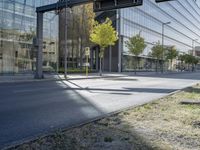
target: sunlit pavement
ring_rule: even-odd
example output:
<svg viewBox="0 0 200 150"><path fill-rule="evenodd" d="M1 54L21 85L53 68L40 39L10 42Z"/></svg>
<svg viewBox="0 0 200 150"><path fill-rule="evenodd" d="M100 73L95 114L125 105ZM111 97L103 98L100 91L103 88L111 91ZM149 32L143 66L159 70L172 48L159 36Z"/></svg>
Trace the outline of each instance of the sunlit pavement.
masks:
<svg viewBox="0 0 200 150"><path fill-rule="evenodd" d="M142 104L164 96L170 93L188 86L190 86L200 81L200 73L185 73L181 74L163 75L135 76L131 76L118 77L95 79L83 80L55 81L33 82L9 83L0 83L0 149L6 145L20 141L20 140L33 138L34 136L43 134L53 130L79 124L114 111L117 111L121 109Z"/></svg>

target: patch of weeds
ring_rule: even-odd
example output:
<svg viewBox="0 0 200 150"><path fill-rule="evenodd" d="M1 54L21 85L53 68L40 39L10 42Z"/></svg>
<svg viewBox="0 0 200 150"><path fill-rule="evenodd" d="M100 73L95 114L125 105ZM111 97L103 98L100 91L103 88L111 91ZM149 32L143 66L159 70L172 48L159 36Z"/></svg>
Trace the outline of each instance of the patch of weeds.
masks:
<svg viewBox="0 0 200 150"><path fill-rule="evenodd" d="M196 109L200 109L200 106L196 105L191 105L187 104L189 105L184 105L184 108L187 109L193 110Z"/></svg>
<svg viewBox="0 0 200 150"><path fill-rule="evenodd" d="M169 122L169 119L168 118L164 118L163 120Z"/></svg>
<svg viewBox="0 0 200 150"><path fill-rule="evenodd" d="M37 140L39 145L43 145L46 141L44 138L40 137L39 136L38 140ZM35 140L34 142L36 142Z"/></svg>
<svg viewBox="0 0 200 150"><path fill-rule="evenodd" d="M121 123L121 119L116 117L112 119L113 123L113 124L117 125Z"/></svg>
<svg viewBox="0 0 200 150"><path fill-rule="evenodd" d="M148 104L147 104L143 106L145 110L146 109L150 110L152 107Z"/></svg>
<svg viewBox="0 0 200 150"><path fill-rule="evenodd" d="M122 114L127 116L131 114L130 113L126 111L127 112L125 112Z"/></svg>
<svg viewBox="0 0 200 150"><path fill-rule="evenodd" d="M128 137L124 137L120 140L123 141L129 141L131 139Z"/></svg>
<svg viewBox="0 0 200 150"><path fill-rule="evenodd" d="M200 121L193 121L192 124L192 126L196 128L200 128Z"/></svg>
<svg viewBox="0 0 200 150"><path fill-rule="evenodd" d="M137 112L141 111L141 107L137 107L132 111Z"/></svg>
<svg viewBox="0 0 200 150"><path fill-rule="evenodd" d="M199 99L199 93L194 92L190 91L192 92L187 92L183 95L187 98L190 99Z"/></svg>
<svg viewBox="0 0 200 150"><path fill-rule="evenodd" d="M185 126L186 125L190 124L188 120L182 120L182 122Z"/></svg>
<svg viewBox="0 0 200 150"><path fill-rule="evenodd" d="M127 124L123 124L123 128L126 129L130 129L132 127L130 125L126 123Z"/></svg>
<svg viewBox="0 0 200 150"><path fill-rule="evenodd" d="M150 104L155 105L160 104L157 102L153 102Z"/></svg>
<svg viewBox="0 0 200 150"><path fill-rule="evenodd" d="M108 127L109 125L110 120L106 119L105 119L95 122L97 125L100 125Z"/></svg>
<svg viewBox="0 0 200 150"><path fill-rule="evenodd" d="M113 140L112 137L104 137L104 142L110 142L110 144Z"/></svg>

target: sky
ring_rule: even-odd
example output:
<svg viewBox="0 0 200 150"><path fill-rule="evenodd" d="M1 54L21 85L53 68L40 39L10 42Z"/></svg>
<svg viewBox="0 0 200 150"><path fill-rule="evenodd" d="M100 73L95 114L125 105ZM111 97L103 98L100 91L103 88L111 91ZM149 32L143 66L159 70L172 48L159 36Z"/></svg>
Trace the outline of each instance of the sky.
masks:
<svg viewBox="0 0 200 150"><path fill-rule="evenodd" d="M200 8L200 0L196 0L196 2Z"/></svg>

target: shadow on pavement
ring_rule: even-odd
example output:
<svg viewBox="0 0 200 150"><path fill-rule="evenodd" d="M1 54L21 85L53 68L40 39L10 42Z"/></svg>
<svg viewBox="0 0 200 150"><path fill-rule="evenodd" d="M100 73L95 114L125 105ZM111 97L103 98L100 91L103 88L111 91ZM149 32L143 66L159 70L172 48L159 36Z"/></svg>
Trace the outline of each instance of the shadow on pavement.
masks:
<svg viewBox="0 0 200 150"><path fill-rule="evenodd" d="M69 87L70 88L66 88L62 90L70 90L83 91L87 91L93 93L97 92L95 91L103 92L101 91L106 92L111 92L106 94L125 94L126 96L126 94L129 95L128 93L140 92L143 93L169 93L180 89L170 89L154 88L131 88L115 89L109 89L103 88L105 89L99 88L81 88L83 87L77 88L79 87L75 88ZM127 93L122 93L123 92L125 92ZM121 93L117 93L120 92L122 92Z"/></svg>
<svg viewBox="0 0 200 150"><path fill-rule="evenodd" d="M200 72L185 72L181 73L177 72L178 73L167 73L163 74L159 73L160 74L156 73L145 73L147 74L143 73L144 74L139 73L135 75L132 73L128 73L128 76L140 76L145 77L160 78L166 78L177 79L181 79L196 80L200 80Z"/></svg>
<svg viewBox="0 0 200 150"><path fill-rule="evenodd" d="M68 127L82 123L100 116L105 113L100 109L78 93L72 89L71 90L67 90L69 87L65 84L60 83L52 81L50 82L44 82L16 83L1 84L0 87L0 149L7 145L12 144L25 139L30 139L38 135L44 134L49 132L54 131L60 128Z"/></svg>
<svg viewBox="0 0 200 150"><path fill-rule="evenodd" d="M82 96L76 90L95 90L95 91L103 90L103 91L109 91L112 92L112 94L115 94L115 92L122 92L147 91L147 92L168 92L163 90L163 91L159 89L156 89L154 91L151 91L149 89L125 89L125 90L116 90L116 89L98 89L98 88L92 88L91 89L88 88L85 89L80 87L79 88L71 88L64 81L59 81L59 82L52 81L52 82L32 82L32 83L13 84L14 83L5 85L3 87L0 85L0 120L1 120L1 124L0 124L0 148L3 148L5 146L10 144L17 144L19 141L31 139L35 138L36 136L39 136L50 132L53 132L61 128L70 127L81 123L83 123L92 119L104 115L106 112L103 111L89 101L89 100ZM132 137L132 141L137 141L136 144L141 143L139 145L132 145L133 148L140 148L142 145L143 149L151 150L152 148L150 144L142 137L137 134L137 132L129 131L129 133L126 134ZM69 134L60 136L65 136L64 138L60 138L59 141L57 141L57 143L53 142L48 144L52 144L52 147L48 147L48 149L57 149L61 146L62 147L65 145L59 145L60 144L66 143L67 140L69 140ZM112 134L109 132L110 128L104 128L103 131L98 134L107 133L112 135L112 134L117 134L117 131L115 130ZM70 149L69 145L66 145L67 149ZM17 90L18 92L12 93L13 91ZM71 146L73 141L69 141ZM79 137L76 134L75 137ZM112 145L117 148L116 145ZM76 147L78 143L75 144ZM75 149L72 147L71 149ZM43 144L39 142L40 144ZM129 146L131 146L130 143ZM106 143L104 143L106 145Z"/></svg>

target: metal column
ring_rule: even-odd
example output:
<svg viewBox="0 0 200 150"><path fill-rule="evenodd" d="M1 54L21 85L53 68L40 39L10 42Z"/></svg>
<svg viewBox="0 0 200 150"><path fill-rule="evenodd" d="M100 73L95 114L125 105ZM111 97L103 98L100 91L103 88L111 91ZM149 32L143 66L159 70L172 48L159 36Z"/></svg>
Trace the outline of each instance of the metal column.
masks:
<svg viewBox="0 0 200 150"><path fill-rule="evenodd" d="M121 32L120 33L121 29L121 20L120 22L121 18L121 13L120 9L118 10L117 11L117 25L118 39L119 37L118 44L118 72L121 73L122 71L122 45Z"/></svg>
<svg viewBox="0 0 200 150"><path fill-rule="evenodd" d="M64 77L66 80L67 76L67 65L68 61L67 63L68 58L67 60L68 56L67 55L68 51L67 48L68 50L67 43L67 26L68 28L67 23L67 12L68 14L67 9L67 1L66 1L65 16L65 29L64 33L65 31L64 37L65 41L63 42L65 42L65 46L63 47L65 47L64 56Z"/></svg>
<svg viewBox="0 0 200 150"><path fill-rule="evenodd" d="M164 22L162 25L162 54L163 52L162 57L162 71L160 72L164 73L164 56L165 58L164 54L165 56L164 45Z"/></svg>
<svg viewBox="0 0 200 150"><path fill-rule="evenodd" d="M109 72L112 72L112 46L109 46Z"/></svg>
<svg viewBox="0 0 200 150"><path fill-rule="evenodd" d="M40 79L44 78L43 73L42 67L43 65L43 14L42 12L38 12L37 15L37 33L36 37L37 35L36 43L37 49L36 54L37 52L36 57L36 70L35 77L36 79Z"/></svg>

